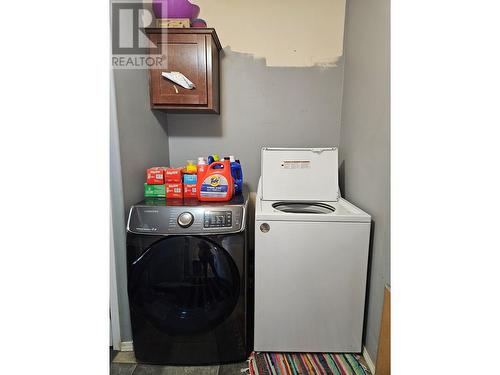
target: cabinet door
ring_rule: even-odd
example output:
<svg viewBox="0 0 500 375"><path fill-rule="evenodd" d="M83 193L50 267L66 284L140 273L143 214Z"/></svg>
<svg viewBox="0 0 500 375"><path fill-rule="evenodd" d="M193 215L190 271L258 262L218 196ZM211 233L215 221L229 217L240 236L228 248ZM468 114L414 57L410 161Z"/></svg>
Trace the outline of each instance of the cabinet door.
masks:
<svg viewBox="0 0 500 375"><path fill-rule="evenodd" d="M160 34L154 34L149 36L161 51L161 54L165 56L161 69L150 69L150 92L152 105L176 105L180 106L185 105L207 105L207 78L206 41L204 35ZM177 71L185 75L196 87L191 90L186 89L165 78L160 74L165 71Z"/></svg>

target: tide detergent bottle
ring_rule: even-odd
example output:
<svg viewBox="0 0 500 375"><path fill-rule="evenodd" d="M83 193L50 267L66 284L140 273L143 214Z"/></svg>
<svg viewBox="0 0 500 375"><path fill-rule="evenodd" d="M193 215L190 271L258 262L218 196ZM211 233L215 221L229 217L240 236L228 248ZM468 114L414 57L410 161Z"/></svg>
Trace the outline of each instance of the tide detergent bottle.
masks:
<svg viewBox="0 0 500 375"><path fill-rule="evenodd" d="M197 183L197 198L201 201L228 201L233 197L234 191L234 182L231 173L231 167L229 159L224 161L214 162L208 166L203 176L199 176Z"/></svg>

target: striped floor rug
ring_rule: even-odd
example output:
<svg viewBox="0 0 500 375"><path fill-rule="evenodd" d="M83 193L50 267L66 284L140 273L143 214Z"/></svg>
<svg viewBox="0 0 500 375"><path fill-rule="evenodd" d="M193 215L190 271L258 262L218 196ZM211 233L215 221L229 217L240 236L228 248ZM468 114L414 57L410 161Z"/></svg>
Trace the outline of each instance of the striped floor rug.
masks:
<svg viewBox="0 0 500 375"><path fill-rule="evenodd" d="M358 359L360 356L353 354L336 354L318 353L314 354L304 353L267 353L263 352L257 353L253 352L251 356L249 362L250 375L296 375L300 374L331 375L371 375L370 371L362 365Z"/></svg>

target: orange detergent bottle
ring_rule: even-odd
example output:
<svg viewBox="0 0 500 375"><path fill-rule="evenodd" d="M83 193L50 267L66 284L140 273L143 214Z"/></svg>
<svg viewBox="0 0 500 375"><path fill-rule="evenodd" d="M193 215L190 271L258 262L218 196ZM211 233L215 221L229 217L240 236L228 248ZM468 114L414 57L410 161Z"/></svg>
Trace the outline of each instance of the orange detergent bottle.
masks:
<svg viewBox="0 0 500 375"><path fill-rule="evenodd" d="M197 187L197 198L201 201L227 201L231 199L234 193L234 183L231 171L230 160L225 160L214 162L207 167L205 172L202 176L198 176Z"/></svg>

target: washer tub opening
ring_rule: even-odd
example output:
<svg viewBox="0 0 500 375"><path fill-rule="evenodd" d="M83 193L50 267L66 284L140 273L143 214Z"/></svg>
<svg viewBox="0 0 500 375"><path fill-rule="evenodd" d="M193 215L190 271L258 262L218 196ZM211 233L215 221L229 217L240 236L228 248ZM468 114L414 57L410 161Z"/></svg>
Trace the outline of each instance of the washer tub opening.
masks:
<svg viewBox="0 0 500 375"><path fill-rule="evenodd" d="M277 202L272 204L272 207L277 210L287 213L292 213L305 214L303 213L312 214L329 214L334 212L336 210L332 206L322 203L296 202Z"/></svg>

